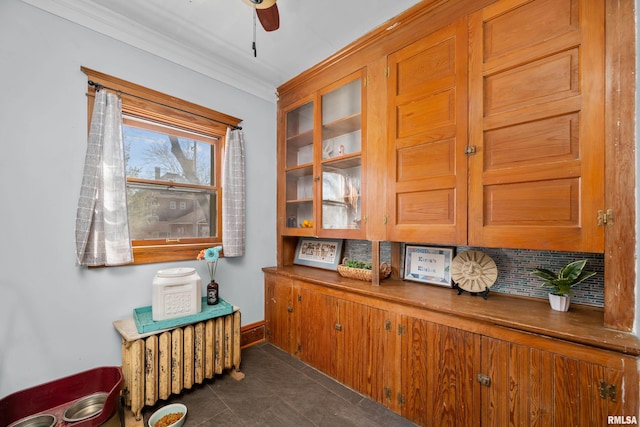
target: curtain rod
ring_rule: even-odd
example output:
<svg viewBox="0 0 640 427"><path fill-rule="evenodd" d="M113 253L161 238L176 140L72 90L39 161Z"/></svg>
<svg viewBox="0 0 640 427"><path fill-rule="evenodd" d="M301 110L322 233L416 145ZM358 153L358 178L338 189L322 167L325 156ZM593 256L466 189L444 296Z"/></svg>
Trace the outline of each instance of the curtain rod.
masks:
<svg viewBox="0 0 640 427"><path fill-rule="evenodd" d="M182 112L196 116L205 119L228 126L236 130L242 130L242 127L228 123L195 113L185 110L169 105L145 98L140 96L125 92L121 90L112 88L95 82L91 80L88 80L88 84L95 87L98 91L101 89L107 89L112 91L139 99Z"/></svg>

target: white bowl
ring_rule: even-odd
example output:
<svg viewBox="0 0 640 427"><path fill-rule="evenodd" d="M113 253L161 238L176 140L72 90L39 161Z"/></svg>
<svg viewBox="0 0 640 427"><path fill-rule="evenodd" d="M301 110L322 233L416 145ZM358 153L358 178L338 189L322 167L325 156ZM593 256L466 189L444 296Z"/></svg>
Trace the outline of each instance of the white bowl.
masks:
<svg viewBox="0 0 640 427"><path fill-rule="evenodd" d="M169 426L167 427L181 427L185 420L187 413L187 407L183 404L175 403L164 406L160 408L152 414L148 421L148 427L155 427L155 423L161 419L164 416L168 414L178 412L182 413L181 418L177 421Z"/></svg>

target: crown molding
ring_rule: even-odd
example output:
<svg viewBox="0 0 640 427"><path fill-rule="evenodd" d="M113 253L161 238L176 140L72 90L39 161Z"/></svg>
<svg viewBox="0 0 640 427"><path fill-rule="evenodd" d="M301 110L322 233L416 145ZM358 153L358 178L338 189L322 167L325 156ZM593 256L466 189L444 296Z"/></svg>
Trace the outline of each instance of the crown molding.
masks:
<svg viewBox="0 0 640 427"><path fill-rule="evenodd" d="M204 56L202 51L181 44L163 34L141 26L137 23L121 15L115 13L95 3L73 0L20 0L25 3L102 34L167 60L270 102L276 103L276 86L266 81L257 78L256 74L249 74L243 67L233 63L234 53L230 51L228 56L224 55L225 51L224 47L219 47L222 53L208 52Z"/></svg>

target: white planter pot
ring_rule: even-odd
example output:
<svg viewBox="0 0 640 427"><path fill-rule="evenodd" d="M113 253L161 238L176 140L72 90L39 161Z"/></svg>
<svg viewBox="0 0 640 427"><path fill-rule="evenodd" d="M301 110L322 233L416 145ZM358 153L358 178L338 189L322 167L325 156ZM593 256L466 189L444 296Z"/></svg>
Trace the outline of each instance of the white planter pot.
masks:
<svg viewBox="0 0 640 427"><path fill-rule="evenodd" d="M553 310L566 312L569 308L571 300L569 295L562 296L548 293L550 305Z"/></svg>

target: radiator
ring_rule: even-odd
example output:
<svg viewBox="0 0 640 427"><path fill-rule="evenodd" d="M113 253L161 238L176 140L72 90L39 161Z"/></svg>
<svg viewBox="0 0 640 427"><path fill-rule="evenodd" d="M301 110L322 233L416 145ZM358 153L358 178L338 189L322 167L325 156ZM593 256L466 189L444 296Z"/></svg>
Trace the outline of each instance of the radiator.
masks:
<svg viewBox="0 0 640 427"><path fill-rule="evenodd" d="M231 314L173 329L152 334L133 340L127 340L123 334L122 347L123 393L125 405L131 408L136 420L140 420L142 407L154 405L160 399L165 399L180 392L228 370L237 381L245 376L239 371L241 358L240 345L240 310Z"/></svg>

